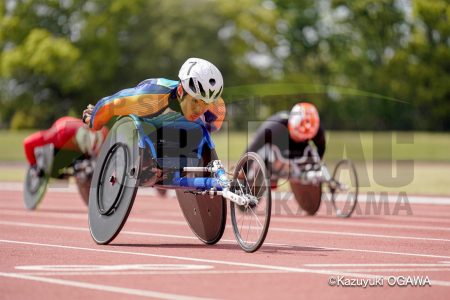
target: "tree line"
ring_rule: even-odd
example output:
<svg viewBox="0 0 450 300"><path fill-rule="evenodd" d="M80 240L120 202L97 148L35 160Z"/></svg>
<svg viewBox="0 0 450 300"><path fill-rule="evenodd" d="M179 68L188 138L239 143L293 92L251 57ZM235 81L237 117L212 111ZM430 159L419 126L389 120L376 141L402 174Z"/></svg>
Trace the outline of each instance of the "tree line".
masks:
<svg viewBox="0 0 450 300"><path fill-rule="evenodd" d="M450 8L448 0L297 0L217 0L167 1L145 0L45 0L7 0L0 3L0 126L6 128L40 128L49 126L57 117L68 114L78 116L86 105L125 88L132 87L144 79L160 77L177 79L178 69L187 57L201 57L214 62L222 72L225 80L224 98L229 108L228 118L233 129L245 129L245 120L261 120L280 110L286 110L299 101L309 101L317 104L325 127L336 129L365 130L426 130L445 131L450 129Z"/></svg>

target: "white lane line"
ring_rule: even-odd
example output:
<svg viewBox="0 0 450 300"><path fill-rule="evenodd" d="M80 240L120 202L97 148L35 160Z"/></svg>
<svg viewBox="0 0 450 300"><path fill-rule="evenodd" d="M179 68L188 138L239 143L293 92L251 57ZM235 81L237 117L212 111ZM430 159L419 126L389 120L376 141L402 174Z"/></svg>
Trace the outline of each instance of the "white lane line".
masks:
<svg viewBox="0 0 450 300"><path fill-rule="evenodd" d="M287 223L316 225L334 225L356 227L366 227L375 228L379 227L388 228L411 229L443 231L450 231L449 227L424 226L391 224L371 223L367 223L355 222L354 220L348 221L344 220L338 221L326 220L320 219L322 220L302 219L301 217L296 219L279 217L272 217L272 223ZM54 213L40 212L33 217L47 217L57 219L61 219L63 218L68 219L87 220L87 214L65 213ZM186 221L168 220L161 220L137 218L131 217L128 221L130 222L156 224L179 225L186 225ZM29 216L29 212L4 209L0 210L0 215ZM180 213L176 213L176 217L180 217ZM156 213L152 213L153 216Z"/></svg>
<svg viewBox="0 0 450 300"><path fill-rule="evenodd" d="M343 220L342 222L332 221L324 221L322 220L318 221L297 219L288 221L289 223L302 224L304 223L314 225L314 224L325 225L338 225L360 227L383 227L388 228L411 229L415 229L439 231L450 231L450 228L446 227L440 227L405 225L396 225L369 223L347 223ZM32 217L43 217L47 218L60 219L64 218L68 219L87 220L87 214L63 213L56 213L36 212ZM130 217L127 222L138 223L154 224L175 225L186 226L186 221L149 219ZM29 216L30 214L28 211L0 210L0 215L6 215ZM275 216L272 220L274 224L279 220ZM285 220L280 221L284 222Z"/></svg>
<svg viewBox="0 0 450 300"><path fill-rule="evenodd" d="M279 217L272 218L275 223L292 223L300 225L302 224L315 225L334 225L352 227L372 227L376 228L378 227L394 229L415 229L419 230L442 231L450 231L450 227L430 226L411 225L401 224L392 224L374 223L356 222L353 220L343 220L339 221L323 220L324 219L317 220L305 219L301 219L301 217L296 219Z"/></svg>
<svg viewBox="0 0 450 300"><path fill-rule="evenodd" d="M450 267L450 264L444 262L442 263L433 264L427 263L390 263L368 264L306 264L303 266L308 267L440 267L438 266L445 267Z"/></svg>
<svg viewBox="0 0 450 300"><path fill-rule="evenodd" d="M20 274L42 276L99 276L104 275L108 276L123 275L182 275L209 275L232 274L254 274L277 273L288 273L287 271L269 270L211 270L207 271L134 271L112 272L49 272L18 273Z"/></svg>
<svg viewBox="0 0 450 300"><path fill-rule="evenodd" d="M88 212L82 213L63 213L53 212L51 213L38 211L33 214L33 217L47 217L57 219L65 218L68 219L84 220L88 221ZM186 221L168 220L161 220L138 218L132 217L128 219L131 222L153 224L178 225L187 225ZM6 215L25 216L29 217L31 212L27 211L19 211L3 209L2 210L0 206L0 215ZM182 214L180 212L178 215Z"/></svg>
<svg viewBox="0 0 450 300"><path fill-rule="evenodd" d="M431 224L434 228L434 224L442 225L446 226L447 224L450 225L450 216L445 218L439 217L419 217L415 215L407 216L403 217L403 216L396 215L398 216L381 216L381 218L377 219L377 220L389 222L408 222L408 223L412 222L420 224L427 224L425 225ZM352 219L358 219L352 217ZM373 216L368 216L371 217Z"/></svg>
<svg viewBox="0 0 450 300"><path fill-rule="evenodd" d="M52 284L75 287L86 289L98 290L98 291L138 296L161 299L182 299L186 300L203 299L207 299L205 298L195 297L173 294L157 292L148 290L144 290L128 288L119 287L106 285L94 284L85 282L66 280L62 279L50 278L28 275L16 273L0 273L0 276L19 279L28 280L47 283Z"/></svg>
<svg viewBox="0 0 450 300"><path fill-rule="evenodd" d="M95 252L110 253L131 255L178 260L200 262L214 264L233 266L263 269L282 271L297 273L305 273L323 275L336 275L349 277L366 278L377 278L380 276L369 274L349 272L336 272L332 270L324 270L301 268L282 266L271 265L239 262L220 260L207 259L181 256L177 256L139 252L122 251L90 248L52 244L37 243L11 240L0 240L0 243L5 243L16 244L45 247L65 249L89 251ZM450 282L444 281L436 282L432 280L432 285L450 286Z"/></svg>
<svg viewBox="0 0 450 300"><path fill-rule="evenodd" d="M332 269L338 272L358 272L379 273L389 273L389 274L393 273L414 272L446 272L450 271L450 268L397 268L393 269L389 268L379 268L375 269ZM401 274L404 275L406 274Z"/></svg>
<svg viewBox="0 0 450 300"><path fill-rule="evenodd" d="M295 219L295 220L285 218L280 222L287 222L297 224L308 224L315 225L313 224L326 225L336 225L358 227L380 227L387 228L410 229L437 231L450 231L450 228L445 227L406 225L369 223L364 223L346 222L343 220L340 222L336 221L312 220ZM58 219L64 218L68 219L87 220L87 214L63 213L52 213L38 212L32 216L35 217L42 217ZM186 221L165 220L161 220L137 218L132 217L128 219L128 222L137 223L159 224L170 225L175 225L186 226ZM8 215L29 216L29 212L25 211L26 212L11 210L0 210L0 215ZM272 218L272 224L278 223L279 218Z"/></svg>
<svg viewBox="0 0 450 300"><path fill-rule="evenodd" d="M273 215L273 219L275 222L279 220L282 222L316 224L337 224L345 226L359 226L356 224L368 224L369 228L373 224L375 228L379 224L385 227L389 228L392 224L372 223L356 223L352 221L359 219L357 216L347 220L343 220L335 221L337 218L329 219L320 218L320 220L308 218L304 216L299 216L299 218L289 218L282 215ZM52 209L56 211L51 213L39 211L33 212L23 210L22 207L6 205L2 202L0 213L3 213L13 215L22 215L47 216L56 217L59 215L75 219L80 218L87 219L87 211L80 213L58 213L57 210L61 210L61 207L57 206L46 207L46 209ZM450 219L442 217L437 219L436 216L422 217L415 217L415 215L407 216L398 215L394 216L388 215L381 215L379 221L379 222L386 221L390 222L394 220L397 221L404 221L413 222L437 223L441 224L448 222L450 226ZM174 225L185 224L184 220L170 220L155 220L133 217L132 220L141 223L150 223L167 222L167 224ZM433 230L434 227L440 230L450 231L448 227L425 226L411 225L397 225L397 224L392 227L402 228L421 229L428 229ZM181 216L179 212L164 212L152 213L150 216L161 214L160 215L176 217ZM74 206L66 207L65 205L64 210L79 210L79 206L73 207Z"/></svg>
<svg viewBox="0 0 450 300"><path fill-rule="evenodd" d="M450 256L438 255L415 253L399 252L376 250L363 249L345 248L331 247L325 246L303 245L292 245L280 243L281 244L273 243L264 243L264 245L269 246L284 248L287 250L290 248L298 247L302 247L315 248L325 250L347 251L352 252L374 253L379 254L385 254L405 256L427 257L430 258L439 258L450 259ZM87 232L88 228L73 227L57 225L51 225L28 223L18 222L0 221L0 225L40 228L56 229ZM163 234L144 232L122 231L121 230L121 234L138 235L143 236L156 237L177 238L184 239L199 240L195 237L189 236ZM237 243L232 240L221 239L221 242L232 243Z"/></svg>
<svg viewBox="0 0 450 300"><path fill-rule="evenodd" d="M29 227L35 228L56 229L64 230L85 232L89 232L89 228L80 227L76 227L61 225L40 224L21 222L4 221L0 221L0 225L10 226ZM184 239L193 240L198 241L198 238L194 236L190 236L169 234L165 234L146 232L141 232L122 230L119 234L125 234L138 236L157 237L167 238ZM293 247L287 244L275 243L266 242L263 244L270 246L288 249ZM220 241L225 243L229 243L236 244L236 240L221 239Z"/></svg>
<svg viewBox="0 0 450 300"><path fill-rule="evenodd" d="M368 237L386 239L395 239L418 240L426 241L445 242L450 242L450 239L439 238L421 237L409 236L387 235L375 234L367 233L345 232L337 231L317 230L297 229L274 227L270 227L270 231L286 232L291 233L304 233L311 234L334 235L354 237ZM130 222L138 222L153 223L171 225L181 225L185 226L187 224L185 222L177 221L155 220L150 220L134 218L130 218ZM81 216L72 216L70 218L78 218ZM232 228L229 224L226 228ZM87 219L84 215L82 219ZM62 217L63 213L58 216ZM12 213L16 214L17 212Z"/></svg>
<svg viewBox="0 0 450 300"><path fill-rule="evenodd" d="M48 188L49 192L54 193L67 193L78 194L79 192L76 184L70 183L57 183L50 181ZM0 191L4 191L23 192L23 183L19 182L0 182ZM149 196L157 198L161 198L154 188L140 188L138 191L137 196ZM176 194L174 190L168 190L165 198L175 198Z"/></svg>
<svg viewBox="0 0 450 300"><path fill-rule="evenodd" d="M204 270L208 270L213 269L213 266L208 265L192 264L140 264L102 265L96 265L91 264L87 265L26 265L16 266L15 269L24 271L57 272L80 272L123 271L181 271Z"/></svg>
<svg viewBox="0 0 450 300"><path fill-rule="evenodd" d="M313 234L334 235L354 237L369 237L387 239L397 239L416 240L431 241L446 242L450 242L450 239L421 237L389 235L373 234L367 233L345 232L333 231L315 230L293 229L285 228L269 227L269 231L287 232L292 233L306 233Z"/></svg>
<svg viewBox="0 0 450 300"><path fill-rule="evenodd" d="M431 222L434 220L438 222L448 222L448 218L450 217L450 214L439 212L441 213L439 213L418 212L420 213L414 213L411 215L404 215L400 214L396 215L378 215L383 217L388 220L398 219L401 220L410 220L425 222ZM375 215L365 215L368 216L377 216ZM364 217L364 215L361 216Z"/></svg>
<svg viewBox="0 0 450 300"><path fill-rule="evenodd" d="M450 287L450 281L441 281L430 279L431 286L437 285L440 286Z"/></svg>

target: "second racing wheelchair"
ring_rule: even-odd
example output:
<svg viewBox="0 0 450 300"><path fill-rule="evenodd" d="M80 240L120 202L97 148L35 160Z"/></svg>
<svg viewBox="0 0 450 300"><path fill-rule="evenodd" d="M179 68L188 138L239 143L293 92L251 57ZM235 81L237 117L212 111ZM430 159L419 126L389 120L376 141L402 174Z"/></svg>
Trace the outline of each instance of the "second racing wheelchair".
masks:
<svg viewBox="0 0 450 300"><path fill-rule="evenodd" d="M46 192L50 179L67 180L72 177L74 178L81 198L86 205L88 205L91 181L95 166L95 158L91 156L68 150L58 150L53 147L53 143L44 146L35 148L35 153L37 164L36 166L29 166L25 174L24 189L24 204L27 209L31 210L35 210L41 202Z"/></svg>

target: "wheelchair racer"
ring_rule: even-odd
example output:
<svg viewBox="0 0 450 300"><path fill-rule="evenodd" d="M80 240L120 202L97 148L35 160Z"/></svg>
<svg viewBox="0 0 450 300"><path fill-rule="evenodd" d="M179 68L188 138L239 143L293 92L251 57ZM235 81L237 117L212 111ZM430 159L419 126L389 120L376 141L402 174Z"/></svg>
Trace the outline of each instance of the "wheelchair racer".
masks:
<svg viewBox="0 0 450 300"><path fill-rule="evenodd" d="M300 102L293 107L290 112L284 111L279 112L269 118L258 128L252 141L246 151L258 152L267 162L269 153L264 150L266 145L270 146L274 145L278 147L282 156L289 159L294 159L303 157L305 148L309 145L314 144L321 159L323 158L326 149L325 132L324 128L321 126L318 112L316 108L313 104L305 102ZM272 167L270 171L275 172L280 163L275 161L271 163ZM277 179L271 181L272 188L277 188Z"/></svg>
<svg viewBox="0 0 450 300"><path fill-rule="evenodd" d="M77 156L82 155L94 156L98 153L103 142L108 132L107 127L100 127L98 131L90 130L80 119L68 116L64 116L55 121L49 129L36 132L25 138L23 142L26 158L31 168L35 170L38 176L42 177L50 172L50 166L37 166L36 149L48 146L52 147L54 153L50 153L54 158L60 150L69 150ZM75 160L77 157L73 157Z"/></svg>
<svg viewBox="0 0 450 300"><path fill-rule="evenodd" d="M220 129L225 116L226 110L221 94L223 90L223 78L218 68L208 61L198 58L189 58L182 66L179 72L179 81L170 80L163 78L146 79L133 88L125 89L102 99L94 106L89 104L83 113L83 121L92 128L97 130L107 123L112 117L133 114L142 117L154 117L173 111L182 113L188 121L202 120L206 127L211 132Z"/></svg>

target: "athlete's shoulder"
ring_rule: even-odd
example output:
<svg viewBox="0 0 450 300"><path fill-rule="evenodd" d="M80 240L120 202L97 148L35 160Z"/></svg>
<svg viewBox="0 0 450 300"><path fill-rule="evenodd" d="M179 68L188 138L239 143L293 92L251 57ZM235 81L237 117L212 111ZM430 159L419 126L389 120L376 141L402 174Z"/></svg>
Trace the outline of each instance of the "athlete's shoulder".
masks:
<svg viewBox="0 0 450 300"><path fill-rule="evenodd" d="M268 118L268 122L269 121L275 122L274 121L282 123L287 123L287 122L289 118L289 112L287 111L281 111L277 113Z"/></svg>
<svg viewBox="0 0 450 300"><path fill-rule="evenodd" d="M179 82L174 80L170 80L165 78L151 78L143 81L138 84L135 89L141 91L148 93L167 93L176 88Z"/></svg>

